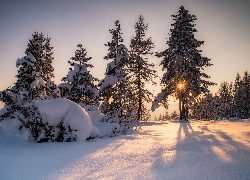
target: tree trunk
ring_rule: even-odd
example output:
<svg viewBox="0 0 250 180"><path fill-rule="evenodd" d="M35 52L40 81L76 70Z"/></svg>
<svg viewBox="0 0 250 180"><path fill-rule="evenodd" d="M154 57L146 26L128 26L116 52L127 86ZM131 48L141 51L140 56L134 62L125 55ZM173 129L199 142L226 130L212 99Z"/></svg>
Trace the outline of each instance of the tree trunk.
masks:
<svg viewBox="0 0 250 180"><path fill-rule="evenodd" d="M138 115L137 120L139 121L141 118L141 112L142 106L141 108L142 104L141 91L141 83L140 78L138 82L139 96L139 100L138 111Z"/></svg>
<svg viewBox="0 0 250 180"><path fill-rule="evenodd" d="M186 120L186 116L185 118L186 113L184 104L184 100L182 100L182 117L181 121L182 119Z"/></svg>
<svg viewBox="0 0 250 180"><path fill-rule="evenodd" d="M180 116L180 120L182 120L182 115L181 102L181 91L180 89L179 96L179 106Z"/></svg>

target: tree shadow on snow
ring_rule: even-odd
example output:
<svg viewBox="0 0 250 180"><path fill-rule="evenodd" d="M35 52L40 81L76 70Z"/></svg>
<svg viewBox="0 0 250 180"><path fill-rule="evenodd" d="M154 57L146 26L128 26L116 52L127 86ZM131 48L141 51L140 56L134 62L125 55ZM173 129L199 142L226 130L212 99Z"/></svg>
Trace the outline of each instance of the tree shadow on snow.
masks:
<svg viewBox="0 0 250 180"><path fill-rule="evenodd" d="M249 165L250 167L250 143L249 139L235 140L233 136L222 131L209 129L209 126L199 126L196 132L192 127L192 123L180 123L180 125L177 134L177 142L175 147L170 149L160 149L155 156L157 157L152 168L156 173L156 179L248 179L250 176ZM168 154L174 154L174 156L165 156Z"/></svg>

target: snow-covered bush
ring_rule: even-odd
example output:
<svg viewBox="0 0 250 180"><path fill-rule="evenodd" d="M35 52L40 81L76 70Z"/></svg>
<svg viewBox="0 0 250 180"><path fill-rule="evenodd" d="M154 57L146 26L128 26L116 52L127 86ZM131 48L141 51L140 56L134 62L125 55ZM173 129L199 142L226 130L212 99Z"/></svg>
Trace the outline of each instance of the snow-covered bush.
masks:
<svg viewBox="0 0 250 180"><path fill-rule="evenodd" d="M47 100L41 101L38 105L38 110L42 117L42 123L53 129L52 132L54 132L52 141L70 141L74 140L79 141L83 141L87 139L90 135L92 131L92 123L90 118L88 114L85 110L75 103L66 99L60 98L53 100ZM41 133L37 140L39 141L46 138L45 130L41 130Z"/></svg>

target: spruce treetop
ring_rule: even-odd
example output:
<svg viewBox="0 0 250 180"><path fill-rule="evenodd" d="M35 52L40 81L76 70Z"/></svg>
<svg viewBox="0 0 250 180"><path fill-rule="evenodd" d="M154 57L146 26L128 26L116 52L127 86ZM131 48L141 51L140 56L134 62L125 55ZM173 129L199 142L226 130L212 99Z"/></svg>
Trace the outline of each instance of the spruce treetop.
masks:
<svg viewBox="0 0 250 180"><path fill-rule="evenodd" d="M131 53L135 53L135 55L142 55L153 54L153 52L151 51L154 47L154 43L152 41L151 37L146 39L145 39L147 28L148 30L148 24L145 24L144 19L145 18L141 15L140 15L137 22L136 22L134 26L136 35L131 40L130 46L131 50Z"/></svg>

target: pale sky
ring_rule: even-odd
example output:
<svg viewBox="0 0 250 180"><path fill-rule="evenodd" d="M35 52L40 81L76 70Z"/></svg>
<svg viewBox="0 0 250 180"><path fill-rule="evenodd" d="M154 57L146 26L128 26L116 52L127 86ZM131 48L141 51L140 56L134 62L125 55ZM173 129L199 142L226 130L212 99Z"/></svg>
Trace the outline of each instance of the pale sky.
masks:
<svg viewBox="0 0 250 180"><path fill-rule="evenodd" d="M73 56L78 44L83 44L92 60L88 61L95 66L91 71L93 76L102 79L104 75L108 61L102 59L108 52L107 47L103 45L112 39L109 29L115 28L114 24L115 20L119 20L121 25L121 30L123 33L124 43L128 48L131 37L135 34L133 26L141 13L144 17L149 26L146 36L151 37L155 43L155 47L154 52L164 51L167 47L166 42L173 21L172 14L177 14L178 9L182 4L188 10L190 14L196 15L198 21L195 21L197 32L194 36L199 40L205 41L204 45L199 49L203 50L202 55L208 57L214 65L205 69L206 73L211 76L210 81L219 84L224 81L234 81L238 71L242 76L245 71L250 71L250 60L249 56L250 48L250 0L178 0L113 0L77 0L46 0L42 1L34 0L1 0L0 13L0 90L5 90L8 86L12 86L16 81L17 69L15 65L17 59L23 57L29 38L31 40L33 31L43 32L46 37L47 33L51 39L51 46L53 47L54 57L53 65L55 69L55 82L60 85L62 77L66 76L69 66L68 61ZM150 57L149 60L155 64L159 77L157 83L162 74L159 64L161 60L155 57ZM214 93L218 90L218 85L210 88L211 92ZM160 89L160 85L154 87L156 94Z"/></svg>

